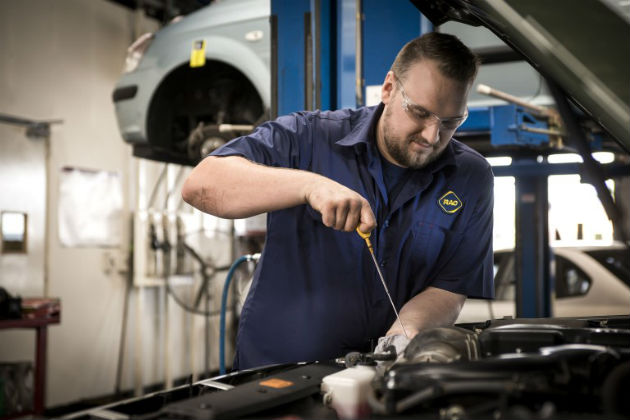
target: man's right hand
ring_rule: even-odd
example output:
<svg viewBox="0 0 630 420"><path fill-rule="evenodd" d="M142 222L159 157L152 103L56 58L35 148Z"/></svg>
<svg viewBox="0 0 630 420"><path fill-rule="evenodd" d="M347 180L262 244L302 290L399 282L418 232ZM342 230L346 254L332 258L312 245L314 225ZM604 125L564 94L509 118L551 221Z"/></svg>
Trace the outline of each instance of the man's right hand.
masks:
<svg viewBox="0 0 630 420"><path fill-rule="evenodd" d="M376 220L369 203L366 199L356 192L334 181L324 177L320 177L307 184L304 190L304 197L307 203L321 214L323 224L334 229L348 232L353 231L358 227L361 232L370 232L376 227Z"/></svg>

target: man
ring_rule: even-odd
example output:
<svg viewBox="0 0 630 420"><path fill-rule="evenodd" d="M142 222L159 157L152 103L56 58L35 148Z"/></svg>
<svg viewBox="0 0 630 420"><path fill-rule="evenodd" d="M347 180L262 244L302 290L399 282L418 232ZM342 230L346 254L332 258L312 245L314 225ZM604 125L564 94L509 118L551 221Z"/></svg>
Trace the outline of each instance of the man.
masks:
<svg viewBox="0 0 630 420"><path fill-rule="evenodd" d="M492 227L493 173L483 157L451 137L467 116L466 99L479 66L478 60L455 36L431 32L404 45L384 80L381 105L353 110L299 112L259 126L252 134L237 138L207 157L192 171L182 190L184 200L201 210L225 218L242 218L269 211L266 245L241 315L234 368L241 369L273 363L331 359L353 351L370 351L370 341L384 335L393 336L406 333L411 337L424 328L453 324L467 296L490 298L493 294ZM363 240L355 233L355 228L370 233L376 256L406 331L398 323Z"/></svg>

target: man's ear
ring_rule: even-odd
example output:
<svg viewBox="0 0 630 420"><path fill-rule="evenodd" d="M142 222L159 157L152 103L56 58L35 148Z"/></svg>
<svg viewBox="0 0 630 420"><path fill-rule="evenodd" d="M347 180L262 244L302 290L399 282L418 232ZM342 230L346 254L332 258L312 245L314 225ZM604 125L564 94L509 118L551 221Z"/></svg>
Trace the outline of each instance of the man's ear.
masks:
<svg viewBox="0 0 630 420"><path fill-rule="evenodd" d="M388 104L391 100L393 96L395 84L396 79L395 78L393 71L389 71L386 76L383 84L381 90L381 100L384 104Z"/></svg>

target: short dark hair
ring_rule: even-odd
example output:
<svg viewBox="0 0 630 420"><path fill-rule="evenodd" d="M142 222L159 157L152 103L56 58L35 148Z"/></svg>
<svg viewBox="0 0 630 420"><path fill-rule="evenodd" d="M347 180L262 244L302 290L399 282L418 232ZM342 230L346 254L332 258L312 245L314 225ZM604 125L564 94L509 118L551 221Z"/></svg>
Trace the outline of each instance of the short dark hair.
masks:
<svg viewBox="0 0 630 420"><path fill-rule="evenodd" d="M480 63L480 59L466 46L456 37L449 34L434 32L430 32L408 42L399 52L390 69L399 78L404 80L407 72L412 65L424 59L430 59L435 60L441 73L445 76L461 82L472 82L476 76Z"/></svg>

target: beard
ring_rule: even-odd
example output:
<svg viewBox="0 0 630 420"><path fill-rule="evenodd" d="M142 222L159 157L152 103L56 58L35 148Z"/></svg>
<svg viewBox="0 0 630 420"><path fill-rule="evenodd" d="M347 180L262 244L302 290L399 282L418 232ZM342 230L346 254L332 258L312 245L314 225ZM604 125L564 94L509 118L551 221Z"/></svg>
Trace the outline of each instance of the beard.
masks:
<svg viewBox="0 0 630 420"><path fill-rule="evenodd" d="M395 134L391 122L391 109L387 108L383 113L382 117L383 137L383 145L387 152L395 161L399 165L411 169L422 169L438 158L442 153L448 143L448 138L439 137L437 141L431 142L423 138L419 133L403 138ZM426 147L422 151L418 152L414 151L412 147L412 143L418 143Z"/></svg>

